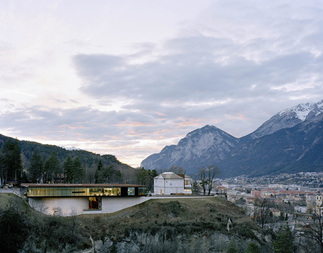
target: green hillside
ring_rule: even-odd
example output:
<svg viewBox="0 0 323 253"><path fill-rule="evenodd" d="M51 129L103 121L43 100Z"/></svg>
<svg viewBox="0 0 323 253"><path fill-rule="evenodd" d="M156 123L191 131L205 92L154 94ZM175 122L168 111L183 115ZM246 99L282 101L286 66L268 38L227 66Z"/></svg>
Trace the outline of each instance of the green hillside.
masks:
<svg viewBox="0 0 323 253"><path fill-rule="evenodd" d="M270 252L270 242L266 241L265 237L262 231L250 218L246 217L240 208L222 198L171 198L155 200L150 200L142 204L112 214L86 215L67 217L47 216L31 210L22 200L13 195L0 194L1 204L0 209L4 208L5 202L9 203L11 198L20 203L16 216L22 215L25 224L23 228L28 232L23 239L23 246L27 252L86 252L90 250L98 252L218 252L226 250L230 242L235 241L238 248L243 251L252 240L265 252ZM229 218L232 223L228 231L228 224Z"/></svg>
<svg viewBox="0 0 323 253"><path fill-rule="evenodd" d="M94 183L95 170L97 169L99 161L101 160L103 167L109 167L113 169L121 172L122 176L120 182L136 183L137 170L127 165L122 163L113 155L101 155L93 153L88 151L80 150L67 150L61 147L53 145L47 145L35 142L27 141L23 141L17 140L21 154L23 171L28 175L28 170L30 166L30 162L33 154L36 149L44 162L49 159L52 153L55 152L61 167L69 156L73 159L78 158L80 162L82 167L87 174L87 182ZM0 152L4 144L8 141L16 141L16 139L2 135L0 135Z"/></svg>

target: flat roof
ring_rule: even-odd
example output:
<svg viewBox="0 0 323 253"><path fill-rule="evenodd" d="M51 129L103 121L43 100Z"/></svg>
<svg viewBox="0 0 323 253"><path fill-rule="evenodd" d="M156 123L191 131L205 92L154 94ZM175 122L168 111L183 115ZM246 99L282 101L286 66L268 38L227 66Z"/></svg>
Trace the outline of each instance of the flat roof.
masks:
<svg viewBox="0 0 323 253"><path fill-rule="evenodd" d="M24 183L20 185L23 187L32 188L68 188L73 187L77 188L84 187L103 188L116 187L146 187L145 185L127 184L46 184L28 183Z"/></svg>

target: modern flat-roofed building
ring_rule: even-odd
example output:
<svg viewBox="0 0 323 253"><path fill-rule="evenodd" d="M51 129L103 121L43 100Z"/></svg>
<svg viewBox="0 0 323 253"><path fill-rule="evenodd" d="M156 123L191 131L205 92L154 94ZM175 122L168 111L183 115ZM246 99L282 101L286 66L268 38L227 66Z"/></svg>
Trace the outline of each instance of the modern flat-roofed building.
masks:
<svg viewBox="0 0 323 253"><path fill-rule="evenodd" d="M142 185L120 184L22 184L23 187L30 206L41 212L52 215L61 215L65 216L82 214L99 213L112 213L141 203L149 199L145 198L147 191L146 187Z"/></svg>

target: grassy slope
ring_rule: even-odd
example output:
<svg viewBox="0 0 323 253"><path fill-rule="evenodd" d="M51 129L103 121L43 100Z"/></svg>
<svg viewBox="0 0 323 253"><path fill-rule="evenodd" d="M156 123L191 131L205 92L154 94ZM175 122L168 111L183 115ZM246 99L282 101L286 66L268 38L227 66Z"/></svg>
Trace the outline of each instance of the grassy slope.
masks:
<svg viewBox="0 0 323 253"><path fill-rule="evenodd" d="M129 231L142 231L154 234L157 231L171 227L173 234L187 234L198 233L208 231L216 231L230 235L238 235L242 237L249 238L256 240L262 244L262 240L256 237L254 233L261 234L259 227L248 217L245 216L239 207L227 201L220 198L178 199L168 198L166 199L151 200L134 207L112 214L91 216L87 215L78 217L83 221L83 225L88 228L92 226L94 219L96 224L100 224L101 232L110 236L114 236L118 239L122 239L123 236L129 234ZM233 223L233 228L229 233L227 230L227 224L229 217ZM99 230L97 236L101 233Z"/></svg>
<svg viewBox="0 0 323 253"><path fill-rule="evenodd" d="M20 211L26 213L33 213L37 212L35 211L24 201L19 197L12 193L2 193L1 191L0 196L0 210L2 210L6 208L15 208Z"/></svg>
<svg viewBox="0 0 323 253"><path fill-rule="evenodd" d="M37 220L37 226L43 226L45 232L53 225L50 229L54 235L57 228L57 223L67 233L72 230L78 237L73 247L80 249L88 248L91 244L89 238L91 237L95 240L101 240L108 237L112 240L119 242L137 232L153 235L157 233L164 233L172 237L179 235L183 235L190 236L205 233L214 233L215 231L230 236L237 236L241 238L255 240L262 244L264 243L262 233L259 227L249 218L244 215L240 208L229 202L220 198L179 199L173 198L150 200L137 206L133 207L111 214L89 215L82 215L74 217L50 217L35 211L28 206L25 201L12 194L8 194L0 193L0 210L13 203L18 206L20 211L27 213L29 218ZM228 232L226 228L229 217L233 223L233 229ZM55 223L52 222L56 219Z"/></svg>

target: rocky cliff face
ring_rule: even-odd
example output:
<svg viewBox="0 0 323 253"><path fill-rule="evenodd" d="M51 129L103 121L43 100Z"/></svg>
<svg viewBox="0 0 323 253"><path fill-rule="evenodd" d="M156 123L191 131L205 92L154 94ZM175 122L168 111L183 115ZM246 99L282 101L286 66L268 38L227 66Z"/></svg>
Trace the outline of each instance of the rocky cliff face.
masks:
<svg viewBox="0 0 323 253"><path fill-rule="evenodd" d="M136 207L131 208L96 220L97 224L93 223L93 218L83 217L86 227L93 228L93 232L98 233L92 235L92 250L96 252L148 252L177 252L181 253L210 252L225 252L231 239L234 238L239 249L242 253L246 249L247 245L250 241L256 242L263 252L271 252L271 240L250 218L245 216L241 209L233 204L221 198L209 197L205 197L201 199L188 199L190 198L154 200L146 202ZM227 225L230 218L230 226Z"/></svg>
<svg viewBox="0 0 323 253"><path fill-rule="evenodd" d="M115 242L109 238L105 238L104 244L100 241L95 241L95 252L99 253L112 252L126 253L130 252L135 253L149 253L154 252L158 253L167 252L188 253L205 252L226 252L230 241L232 237L215 231L207 230L203 232L197 232L189 235L187 234L180 234L174 233L175 228L164 228L154 233L141 231L132 231L120 240ZM253 239L249 239L236 237L235 241L240 249L246 249L248 244ZM271 252L269 245L258 245L262 248L262 252ZM90 252L87 249L84 253ZM264 237L259 239L263 240Z"/></svg>
<svg viewBox="0 0 323 253"><path fill-rule="evenodd" d="M252 133L242 138L238 139L213 126L206 126L190 133L176 145L166 147L158 154L154 154L143 160L141 166L147 169L167 169L173 166L179 166L186 170L187 173L196 174L200 168L210 165L219 165L222 171L222 176L235 176L243 174L248 175L262 175L270 173L308 171L317 171L323 168L323 132L322 128L323 116L323 100L319 102L311 104L302 104L285 110L275 115Z"/></svg>
<svg viewBox="0 0 323 253"><path fill-rule="evenodd" d="M142 162L141 166L150 169L167 169L172 166L181 166L188 171L192 168L200 166L201 162L211 165L217 163L217 162L226 158L232 149L236 147L239 143L239 139L236 138L213 126L207 126L204 127L191 132L176 145L166 146L159 154L155 154L147 158Z"/></svg>

